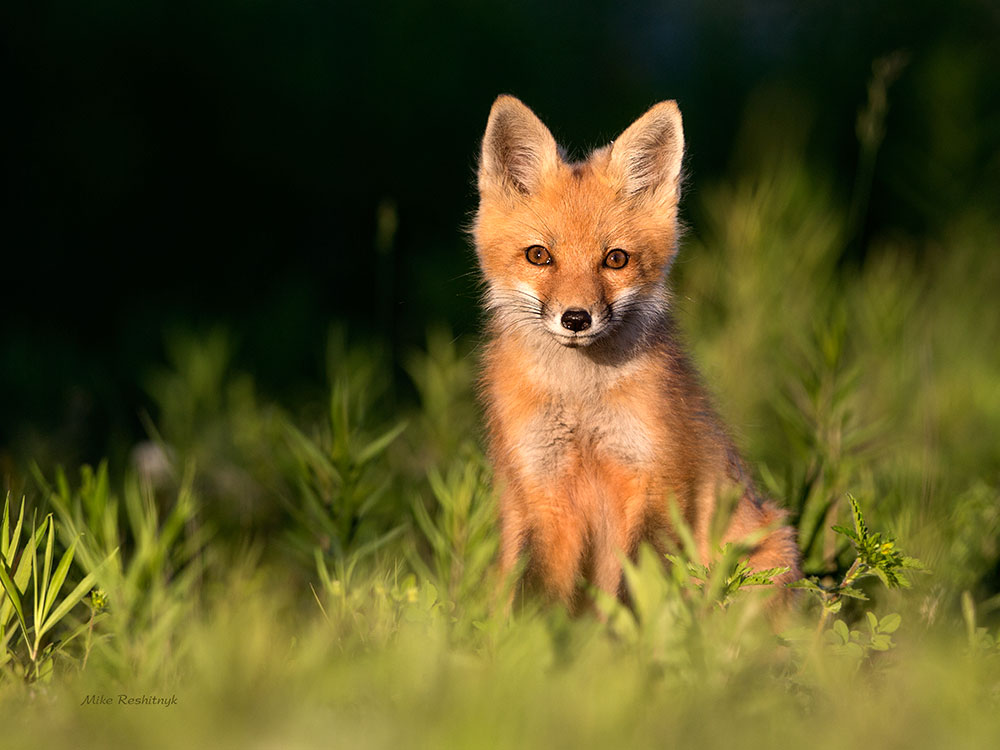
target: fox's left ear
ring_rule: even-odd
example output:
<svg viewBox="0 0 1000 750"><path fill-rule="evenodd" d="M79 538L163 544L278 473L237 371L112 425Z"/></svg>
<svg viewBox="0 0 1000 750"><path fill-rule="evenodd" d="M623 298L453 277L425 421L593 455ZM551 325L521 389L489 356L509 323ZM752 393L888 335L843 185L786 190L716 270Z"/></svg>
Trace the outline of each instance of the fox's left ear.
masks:
<svg viewBox="0 0 1000 750"><path fill-rule="evenodd" d="M630 126L612 144L608 168L609 176L628 197L650 197L662 201L676 203L679 197L679 185L684 147L684 141L681 114L674 100L659 102Z"/></svg>
<svg viewBox="0 0 1000 750"><path fill-rule="evenodd" d="M556 143L549 130L533 112L517 98L509 95L500 95L492 106L483 142L479 172L479 188L482 195L495 186L524 194L531 194L549 173L555 170L560 160Z"/></svg>

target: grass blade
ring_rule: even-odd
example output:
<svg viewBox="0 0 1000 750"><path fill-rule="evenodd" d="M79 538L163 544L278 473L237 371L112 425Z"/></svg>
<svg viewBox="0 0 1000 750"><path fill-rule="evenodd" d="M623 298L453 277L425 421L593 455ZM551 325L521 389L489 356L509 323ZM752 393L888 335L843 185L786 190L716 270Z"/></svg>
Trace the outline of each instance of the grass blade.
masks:
<svg viewBox="0 0 1000 750"><path fill-rule="evenodd" d="M9 544L8 540L9 524L9 506L10 494L8 490L6 494L3 512L2 524L0 524L0 557L6 558Z"/></svg>
<svg viewBox="0 0 1000 750"><path fill-rule="evenodd" d="M48 529L46 547L43 564L43 572L40 583L40 591L36 589L36 593L34 605L34 623L40 623L44 618L44 602L50 597L50 587L54 546L54 526L52 513L46 517L45 523ZM37 572L36 572L36 587L38 583Z"/></svg>
<svg viewBox="0 0 1000 750"><path fill-rule="evenodd" d="M12 533L5 551L6 557L6 562L8 566L13 564L21 534L23 523L25 502L23 496L17 522ZM5 512L5 523L7 521Z"/></svg>
<svg viewBox="0 0 1000 750"><path fill-rule="evenodd" d="M27 639L27 628L20 597L15 584L10 574L10 569L4 561L0 561L0 584L3 588L12 604L25 637Z"/></svg>
<svg viewBox="0 0 1000 750"><path fill-rule="evenodd" d="M41 532L36 532L29 536L26 548L22 551L18 565L14 572L13 579L18 589L22 593L26 593L28 581L34 569L35 551L41 538Z"/></svg>
<svg viewBox="0 0 1000 750"><path fill-rule="evenodd" d="M359 452L356 460L358 464L365 464L384 450L407 428L407 422L401 422L374 440Z"/></svg>
<svg viewBox="0 0 1000 750"><path fill-rule="evenodd" d="M80 582L68 596L64 598L39 629L36 637L39 639L65 616L75 605L79 603L86 594L93 586L99 572L102 567L109 562L118 551L117 547L97 568L86 576Z"/></svg>
<svg viewBox="0 0 1000 750"><path fill-rule="evenodd" d="M47 593L43 602L40 619L44 621L54 603L57 596L67 575L74 556L76 542L74 541L66 551L57 566L47 589Z"/></svg>

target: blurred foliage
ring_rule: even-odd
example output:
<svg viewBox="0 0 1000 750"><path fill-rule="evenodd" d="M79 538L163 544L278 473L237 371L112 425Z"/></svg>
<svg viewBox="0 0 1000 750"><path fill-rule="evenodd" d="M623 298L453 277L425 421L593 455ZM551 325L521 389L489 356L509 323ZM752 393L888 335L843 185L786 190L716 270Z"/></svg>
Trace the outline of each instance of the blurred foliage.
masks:
<svg viewBox="0 0 1000 750"><path fill-rule="evenodd" d="M725 192L769 198L767 183L728 182L738 164L762 177L778 143L800 168L802 183L774 201L768 223L792 242L810 242L799 275L816 263L866 263L872 247L892 242L903 264L936 256L935 243L953 243L955 218L981 212L992 226L1000 193L997 15L983 0L805 3L793 0L684 3L655 0L490 3L387 0L374 4L218 0L167 7L157 0L42 1L7 4L0 12L0 56L8 73L7 116L0 121L0 242L6 248L4 302L0 309L0 461L76 464L109 458L121 470L131 444L146 432L136 408L156 409L145 376L175 355L164 331L229 329L232 364L253 375L258 392L299 408L324 386L323 337L331 319L346 321L354 336L384 339L394 389L406 390L409 353L423 344L428 321L444 321L459 336L477 331L475 260L461 231L475 205L473 169L490 102L500 92L515 93L535 108L573 155L606 142L655 101L676 97L685 116L688 186L683 212L696 236L714 240L722 222L742 221ZM805 215L820 187L838 216ZM850 236L830 248L817 234L835 230ZM724 209L699 210L714 189Z"/></svg>

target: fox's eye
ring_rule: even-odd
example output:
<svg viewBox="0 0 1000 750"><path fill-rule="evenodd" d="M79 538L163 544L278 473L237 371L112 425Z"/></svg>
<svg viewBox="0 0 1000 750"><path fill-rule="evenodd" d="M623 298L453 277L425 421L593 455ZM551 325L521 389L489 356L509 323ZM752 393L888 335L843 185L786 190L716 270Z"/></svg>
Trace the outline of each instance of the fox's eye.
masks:
<svg viewBox="0 0 1000 750"><path fill-rule="evenodd" d="M623 249L612 249L606 256L604 260L604 266L614 269L619 269L628 264L629 256Z"/></svg>
<svg viewBox="0 0 1000 750"><path fill-rule="evenodd" d="M534 265L548 265L552 263L552 258L548 250L544 246L536 245L526 249L525 254L527 260Z"/></svg>

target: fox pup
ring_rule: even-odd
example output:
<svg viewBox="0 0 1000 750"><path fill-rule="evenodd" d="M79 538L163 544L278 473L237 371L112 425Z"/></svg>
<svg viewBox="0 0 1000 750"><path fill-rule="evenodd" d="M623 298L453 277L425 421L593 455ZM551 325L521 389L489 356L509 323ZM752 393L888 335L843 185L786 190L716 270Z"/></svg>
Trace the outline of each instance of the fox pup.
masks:
<svg viewBox="0 0 1000 750"><path fill-rule="evenodd" d="M580 162L567 163L547 127L517 98L501 95L492 106L482 146L478 178L480 201L472 232L485 285L489 324L482 379L490 452L500 489L501 573L508 578L523 554L527 556L526 577L549 598L577 610L585 600L578 584L581 579L612 595L625 596L620 555L633 556L643 540L662 551L673 534L669 503L674 502L693 532L703 560L711 557L711 525L721 491L735 487L740 494L723 541L758 535L748 561L756 569L789 566L777 583L797 579L799 555L792 527L779 525L785 513L760 497L678 341L664 281L677 250L679 189L684 142L680 112L674 100L656 104L612 142Z"/></svg>

